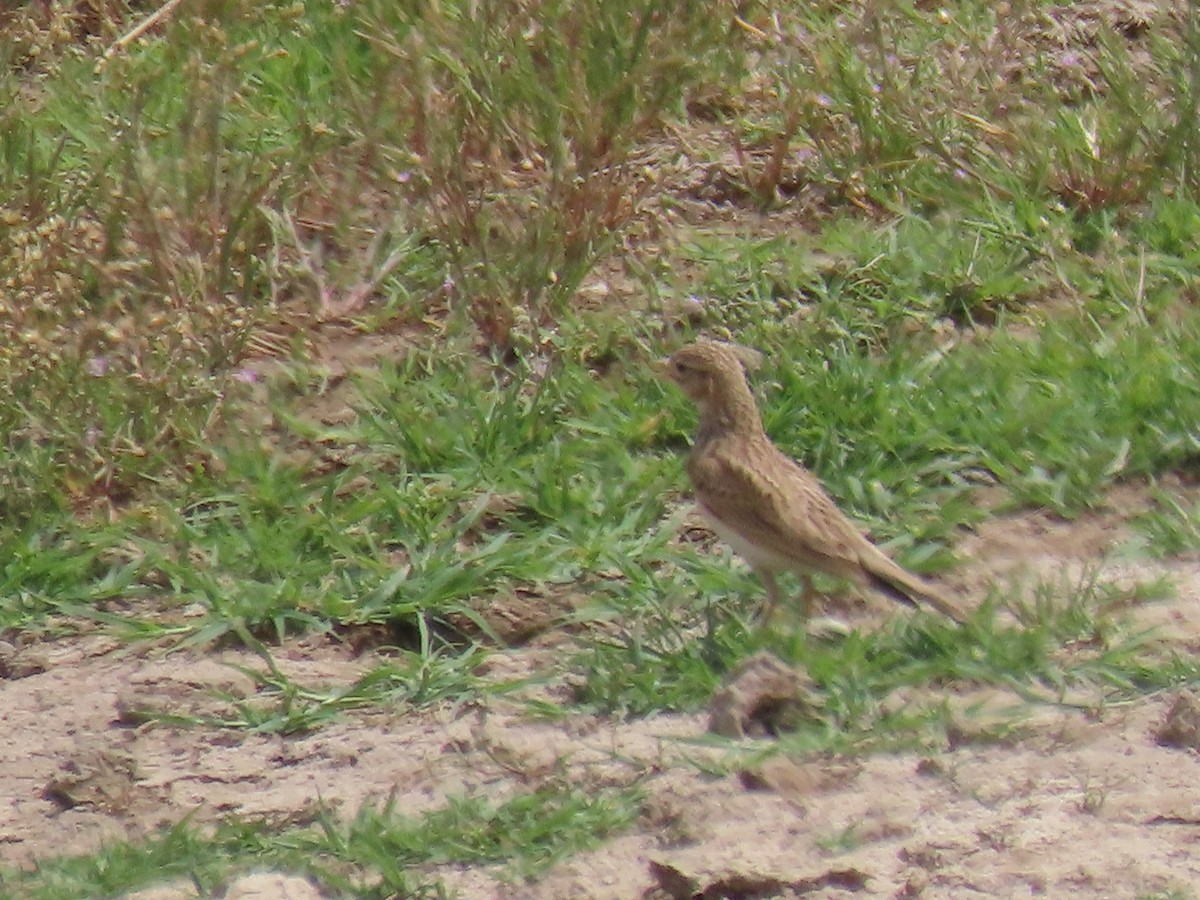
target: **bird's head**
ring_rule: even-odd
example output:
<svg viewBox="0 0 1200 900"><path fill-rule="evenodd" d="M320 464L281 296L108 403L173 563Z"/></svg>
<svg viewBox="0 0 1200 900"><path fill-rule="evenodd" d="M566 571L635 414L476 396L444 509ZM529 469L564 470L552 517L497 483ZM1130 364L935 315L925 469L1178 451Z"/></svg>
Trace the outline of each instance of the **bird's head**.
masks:
<svg viewBox="0 0 1200 900"><path fill-rule="evenodd" d="M719 405L740 401L750 396L745 374L747 369L757 368L761 363L761 355L751 349L728 343L704 340L685 346L659 363L660 370L703 410Z"/></svg>

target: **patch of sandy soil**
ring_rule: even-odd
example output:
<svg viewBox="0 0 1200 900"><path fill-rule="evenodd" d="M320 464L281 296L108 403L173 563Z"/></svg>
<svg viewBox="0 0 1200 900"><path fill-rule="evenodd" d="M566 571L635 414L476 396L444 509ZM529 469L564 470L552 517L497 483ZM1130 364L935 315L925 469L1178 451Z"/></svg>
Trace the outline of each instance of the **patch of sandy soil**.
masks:
<svg viewBox="0 0 1200 900"><path fill-rule="evenodd" d="M1047 716L1036 733L1010 746L964 747L929 758L905 754L869 758L847 775L835 763L776 761L776 771L749 786L738 776L709 781L678 767L655 783L644 831L613 840L602 849L563 865L522 895L540 898L670 896L837 896L855 891L869 896L977 897L1056 896L1127 897L1200 883L1197 765L1193 754L1156 745L1153 734L1163 716L1164 704L1153 702L1090 722L1074 715Z"/></svg>
<svg viewBox="0 0 1200 900"><path fill-rule="evenodd" d="M720 751L690 742L708 731L707 715L668 715L630 723L581 715L556 723L531 720L517 703L502 698L417 712L399 708L349 714L311 734L285 737L144 723L145 709L219 712L213 691L252 696L255 682L231 666L260 667L261 659L241 651L163 654L94 635L33 645L0 653L0 863L25 866L47 856L87 852L106 840L137 837L190 814L201 824L234 814L283 824L307 822L319 802L349 818L364 802L395 796L398 810L417 816L464 792L500 799L561 778L588 788L639 783L648 796L636 827L556 867L533 883L512 884L495 868L452 868L434 873L459 897L583 898L796 896L979 897L1055 896L1126 897L1200 884L1200 765L1194 747L1159 742L1173 696L1088 713L1049 707L1031 710L1014 738L1004 743L973 742L967 729L941 753L880 755L858 760L777 757L751 771L713 778L694 763ZM1169 639L1195 648L1200 620L1200 581L1190 564L1104 561L1128 541L1123 518L1145 501L1133 488L1118 490L1109 508L1071 523L1036 514L996 518L962 542L968 582L1100 567L1104 576L1130 583L1167 576L1179 586L1176 598L1137 609ZM315 637L278 647L278 664L291 678L308 685L345 684L379 661L371 653L356 657L346 645ZM542 666L553 647L541 646L495 655L490 672L503 679ZM998 711L1018 703L1013 695L995 692L951 698L957 704L981 703ZM1200 726L1186 722L1170 734L1200 734Z"/></svg>

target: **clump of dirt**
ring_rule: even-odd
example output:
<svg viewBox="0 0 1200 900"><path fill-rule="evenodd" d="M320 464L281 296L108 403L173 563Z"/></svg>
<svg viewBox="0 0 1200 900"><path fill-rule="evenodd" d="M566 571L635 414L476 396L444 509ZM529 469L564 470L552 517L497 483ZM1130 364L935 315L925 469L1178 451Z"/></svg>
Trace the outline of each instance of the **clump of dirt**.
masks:
<svg viewBox="0 0 1200 900"><path fill-rule="evenodd" d="M1161 727L1157 730L1156 737L1161 745L1195 751L1200 749L1200 700L1192 691L1181 691L1167 713Z"/></svg>
<svg viewBox="0 0 1200 900"><path fill-rule="evenodd" d="M811 693L811 681L804 672L787 665L765 650L750 657L732 671L720 689L715 692L710 707L709 730L717 734L735 738L772 736L795 729L795 723L817 714L818 706Z"/></svg>

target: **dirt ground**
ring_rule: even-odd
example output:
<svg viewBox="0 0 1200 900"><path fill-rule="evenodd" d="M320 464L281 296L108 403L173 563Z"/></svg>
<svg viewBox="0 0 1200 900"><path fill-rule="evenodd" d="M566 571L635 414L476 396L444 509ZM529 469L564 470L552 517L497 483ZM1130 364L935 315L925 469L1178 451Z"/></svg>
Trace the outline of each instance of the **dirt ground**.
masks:
<svg viewBox="0 0 1200 900"><path fill-rule="evenodd" d="M884 754L861 759L774 759L754 771L714 778L695 763L721 751L692 742L707 730L706 714L659 716L630 723L582 715L555 724L531 720L511 698L413 713L398 709L349 714L311 734L291 738L137 723L137 711L158 705L179 711L211 708L213 689L254 692L253 682L230 665L258 667L262 661L246 652L167 653L91 635L8 649L0 659L0 863L24 865L42 857L90 850L104 840L140 835L193 813L198 823L233 814L284 823L307 822L318 801L348 817L365 801L396 795L397 809L416 816L466 792L499 800L555 778L590 788L639 782L648 793L642 818L633 829L552 869L534 883L511 883L494 868L444 868L433 873L461 898L814 897L1134 897L1200 886L1200 767L1195 750L1161 745L1157 738L1174 694L1088 712L1049 706L1028 708L1010 741L973 743L967 733L941 752ZM1178 596L1142 607L1136 614L1185 653L1200 644L1200 579L1193 564L1120 561L1129 535L1120 519L1141 503L1139 491L1123 487L1105 510L1068 524L1038 513L995 519L962 542L960 581L980 583L1042 573L1091 571L1127 583L1169 577ZM279 647L278 663L293 679L312 685L346 683L379 661L324 637ZM495 657L491 671L501 679L542 667L555 645L548 639ZM999 714L1021 705L1015 695L997 691L952 698L958 704L982 703Z"/></svg>

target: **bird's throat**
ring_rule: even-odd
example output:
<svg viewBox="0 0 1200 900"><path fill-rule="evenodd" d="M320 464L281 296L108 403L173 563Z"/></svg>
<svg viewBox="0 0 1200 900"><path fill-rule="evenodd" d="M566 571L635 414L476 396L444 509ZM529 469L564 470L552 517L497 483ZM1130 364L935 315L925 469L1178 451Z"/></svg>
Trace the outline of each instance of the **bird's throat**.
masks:
<svg viewBox="0 0 1200 900"><path fill-rule="evenodd" d="M696 446L702 446L717 438L732 435L747 437L763 434L763 430L760 416L752 397L747 390L745 396L725 397L713 398L701 405L699 425L696 437Z"/></svg>

